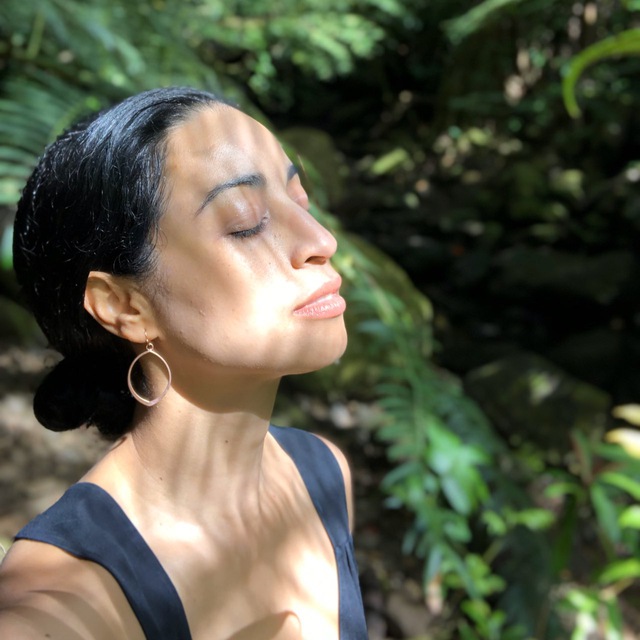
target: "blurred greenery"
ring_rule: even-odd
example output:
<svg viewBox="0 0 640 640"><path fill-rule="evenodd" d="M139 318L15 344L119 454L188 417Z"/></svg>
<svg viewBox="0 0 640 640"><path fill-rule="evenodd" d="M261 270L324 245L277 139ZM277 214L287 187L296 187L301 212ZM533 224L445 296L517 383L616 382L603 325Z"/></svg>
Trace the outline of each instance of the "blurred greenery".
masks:
<svg viewBox="0 0 640 640"><path fill-rule="evenodd" d="M635 0L234 0L40 0L36 3L2 0L0 20L0 333L5 340L40 340L19 304L11 271L10 225L22 184L44 146L76 118L145 88L184 83L222 92L277 130L290 153L302 162L317 214L338 236L341 249L335 260L349 288L351 347L340 365L297 384L377 404L375 436L385 447L389 467L383 486L390 507L411 514L403 549L422 560L425 593L438 592L443 607L432 607L435 623L462 640L622 638L626 609L638 608L640 477L637 422L631 406L640 398L640 251L640 46L640 4Z"/></svg>

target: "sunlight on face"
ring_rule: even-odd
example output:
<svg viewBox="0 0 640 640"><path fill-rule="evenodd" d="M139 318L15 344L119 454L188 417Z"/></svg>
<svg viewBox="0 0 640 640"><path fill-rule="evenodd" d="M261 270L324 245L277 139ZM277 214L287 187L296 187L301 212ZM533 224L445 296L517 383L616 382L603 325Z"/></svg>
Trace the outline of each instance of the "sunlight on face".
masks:
<svg viewBox="0 0 640 640"><path fill-rule="evenodd" d="M308 213L308 199L295 169L272 134L258 122L229 106L203 108L169 134L166 164L166 212L161 220L158 250L158 277L162 292L154 301L162 334L162 349L176 370L176 385L186 384L187 371L204 379L226 372L271 377L314 370L336 361L347 345L343 318L344 302L339 295L340 278L329 263L336 249L335 238Z"/></svg>

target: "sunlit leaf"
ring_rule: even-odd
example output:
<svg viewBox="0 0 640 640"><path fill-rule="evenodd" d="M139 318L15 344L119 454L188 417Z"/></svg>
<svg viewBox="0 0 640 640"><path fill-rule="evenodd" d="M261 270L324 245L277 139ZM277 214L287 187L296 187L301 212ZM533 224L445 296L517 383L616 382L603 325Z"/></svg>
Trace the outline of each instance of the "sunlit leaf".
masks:
<svg viewBox="0 0 640 640"><path fill-rule="evenodd" d="M640 501L640 482L622 473L609 471L602 473L598 476L598 481L614 486L626 492L636 499Z"/></svg>
<svg viewBox="0 0 640 640"><path fill-rule="evenodd" d="M635 404L618 405L612 409L612 415L617 418L624 420L636 426L640 426L640 405Z"/></svg>
<svg viewBox="0 0 640 640"><path fill-rule="evenodd" d="M640 430L628 428L619 428L608 431L604 438L609 442L619 444L624 449L627 454L640 459Z"/></svg>
<svg viewBox="0 0 640 640"><path fill-rule="evenodd" d="M513 516L513 522L527 527L532 530L543 530L549 528L555 521L555 516L551 511L544 509L525 509L518 512Z"/></svg>
<svg viewBox="0 0 640 640"><path fill-rule="evenodd" d="M627 558L627 559L616 561L609 564L599 575L598 580L599 584L611 584L623 580L636 579L640 578L640 559L636 558Z"/></svg>
<svg viewBox="0 0 640 640"><path fill-rule="evenodd" d="M624 510L620 515L618 520L620 527L625 528L640 529L640 505L631 505Z"/></svg>

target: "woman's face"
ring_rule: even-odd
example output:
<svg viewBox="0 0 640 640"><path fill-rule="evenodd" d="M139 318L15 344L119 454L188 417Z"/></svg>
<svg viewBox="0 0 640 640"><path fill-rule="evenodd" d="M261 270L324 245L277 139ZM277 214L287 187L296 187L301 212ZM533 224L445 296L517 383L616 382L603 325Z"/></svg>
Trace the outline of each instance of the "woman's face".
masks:
<svg viewBox="0 0 640 640"><path fill-rule="evenodd" d="M308 213L308 200L297 173L274 136L258 122L231 107L217 105L198 112L169 133L165 172L166 194L165 213L160 222L157 269L159 286L152 300L160 335L155 345L166 356L179 379L224 372L275 377L314 370L334 362L346 348L346 333L343 319L344 301L337 292L341 281L329 262L336 249L336 239Z"/></svg>

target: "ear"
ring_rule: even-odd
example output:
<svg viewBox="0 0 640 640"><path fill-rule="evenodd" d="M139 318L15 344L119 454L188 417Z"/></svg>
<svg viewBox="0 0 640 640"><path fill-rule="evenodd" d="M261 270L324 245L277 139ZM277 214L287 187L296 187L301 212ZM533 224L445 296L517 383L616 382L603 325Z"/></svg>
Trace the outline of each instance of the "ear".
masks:
<svg viewBox="0 0 640 640"><path fill-rule="evenodd" d="M155 325L148 301L130 279L98 271L91 271L87 279L84 300L84 307L89 314L108 331L131 342L140 343L145 341L145 329L149 335L149 339L153 339L155 331Z"/></svg>

